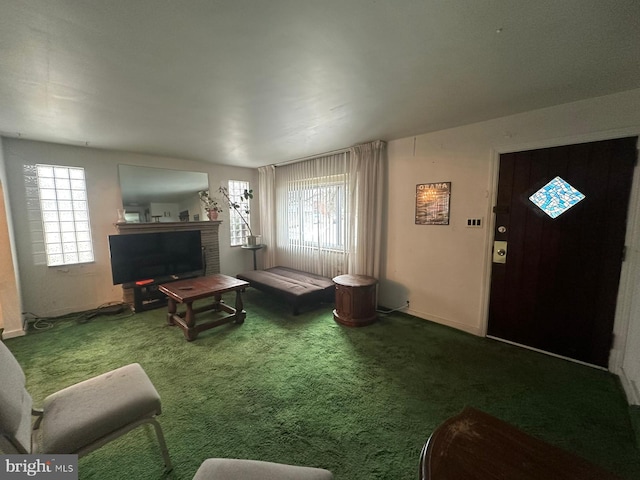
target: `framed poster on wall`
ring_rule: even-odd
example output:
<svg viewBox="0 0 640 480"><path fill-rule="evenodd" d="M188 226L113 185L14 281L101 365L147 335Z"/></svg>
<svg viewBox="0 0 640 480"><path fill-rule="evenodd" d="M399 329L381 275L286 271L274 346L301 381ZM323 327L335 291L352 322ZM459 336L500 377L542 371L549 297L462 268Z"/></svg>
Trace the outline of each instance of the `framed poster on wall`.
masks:
<svg viewBox="0 0 640 480"><path fill-rule="evenodd" d="M450 215L451 182L438 182L434 183L417 184L416 191L415 224L420 225L449 225Z"/></svg>

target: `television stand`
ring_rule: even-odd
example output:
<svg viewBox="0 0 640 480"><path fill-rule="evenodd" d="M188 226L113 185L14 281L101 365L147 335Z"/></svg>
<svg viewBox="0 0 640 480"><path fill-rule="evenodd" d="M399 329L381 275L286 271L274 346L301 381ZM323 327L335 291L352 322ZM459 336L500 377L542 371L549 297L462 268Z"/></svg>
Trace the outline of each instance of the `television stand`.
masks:
<svg viewBox="0 0 640 480"><path fill-rule="evenodd" d="M133 288L133 308L135 312L140 312L162 307L167 305L167 298L162 292L158 290L159 283L154 282L143 285L135 285Z"/></svg>
<svg viewBox="0 0 640 480"><path fill-rule="evenodd" d="M125 303L128 303L135 312L141 312L163 307L167 305L167 296L159 290L159 285L189 278L200 276L196 273L191 274L176 276L162 277L145 282L142 284L131 283L122 286L125 290ZM127 295L127 289L132 293Z"/></svg>

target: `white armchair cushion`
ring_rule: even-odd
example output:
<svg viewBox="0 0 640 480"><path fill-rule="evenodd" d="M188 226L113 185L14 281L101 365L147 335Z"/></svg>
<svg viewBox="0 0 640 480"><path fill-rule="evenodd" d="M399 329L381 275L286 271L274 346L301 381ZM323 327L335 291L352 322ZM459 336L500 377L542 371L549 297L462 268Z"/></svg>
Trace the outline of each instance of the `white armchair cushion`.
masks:
<svg viewBox="0 0 640 480"><path fill-rule="evenodd" d="M252 460L215 458L211 458L204 461L196 472L193 480L334 480L331 472L324 469L301 466L297 466Z"/></svg>
<svg viewBox="0 0 640 480"><path fill-rule="evenodd" d="M134 363L79 383L59 391L47 397L43 405L43 418L39 429L35 432L38 436L39 452L64 454L75 453L80 449L140 419L160 414L161 407L160 396L141 366Z"/></svg>

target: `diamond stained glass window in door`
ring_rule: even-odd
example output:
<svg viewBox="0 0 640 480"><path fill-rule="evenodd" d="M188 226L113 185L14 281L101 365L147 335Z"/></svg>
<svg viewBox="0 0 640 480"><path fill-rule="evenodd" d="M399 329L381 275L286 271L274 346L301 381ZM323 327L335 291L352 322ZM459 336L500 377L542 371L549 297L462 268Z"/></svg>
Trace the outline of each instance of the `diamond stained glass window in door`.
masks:
<svg viewBox="0 0 640 480"><path fill-rule="evenodd" d="M584 199L586 196L560 177L557 176L531 196L529 198L533 203L551 218L556 218Z"/></svg>

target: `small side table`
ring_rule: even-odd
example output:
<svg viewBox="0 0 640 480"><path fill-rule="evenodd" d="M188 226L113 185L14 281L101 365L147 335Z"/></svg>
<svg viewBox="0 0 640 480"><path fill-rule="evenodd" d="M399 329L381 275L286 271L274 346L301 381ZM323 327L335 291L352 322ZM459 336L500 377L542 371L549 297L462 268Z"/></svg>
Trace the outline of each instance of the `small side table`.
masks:
<svg viewBox="0 0 640 480"><path fill-rule="evenodd" d="M243 245L240 247L247 250L251 250L253 254L253 269L256 270L257 268L256 252L266 246L263 244L259 244L257 245Z"/></svg>
<svg viewBox="0 0 640 480"><path fill-rule="evenodd" d="M376 291L377 281L375 278L363 275L344 274L333 278L333 281L336 285L336 307L333 312L334 320L339 323L348 326L357 327L369 325L376 321L377 317L376 308Z"/></svg>

